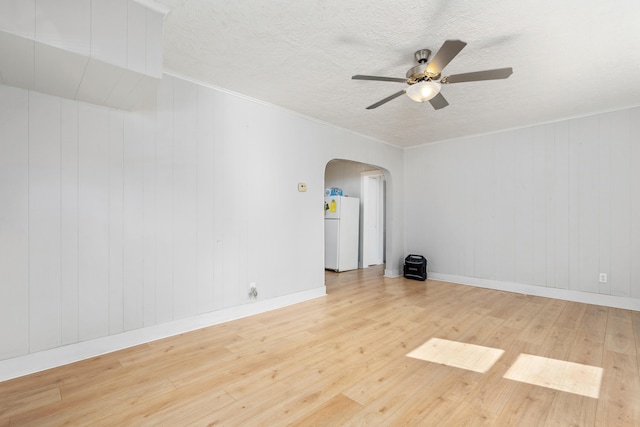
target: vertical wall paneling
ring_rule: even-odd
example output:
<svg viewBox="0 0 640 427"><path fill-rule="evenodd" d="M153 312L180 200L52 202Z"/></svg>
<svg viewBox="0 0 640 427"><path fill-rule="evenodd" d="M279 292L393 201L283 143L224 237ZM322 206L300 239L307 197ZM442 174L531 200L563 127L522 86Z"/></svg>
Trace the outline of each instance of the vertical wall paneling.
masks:
<svg viewBox="0 0 640 427"><path fill-rule="evenodd" d="M579 255L578 284L577 290L598 293L599 234L598 230L599 220L599 211L598 207L599 199L598 173L599 169L598 161L599 149L599 143L598 139L599 131L598 120L592 117L577 119L579 136L579 148L578 157L580 165L578 180L578 194L579 200L578 211L579 245L578 251Z"/></svg>
<svg viewBox="0 0 640 427"><path fill-rule="evenodd" d="M173 242L174 246L173 261L173 288L174 314L175 318L183 318L197 313L197 258L196 254L197 238L197 174L195 166L197 163L196 122L197 93L195 84L176 79L174 83L174 104L173 183Z"/></svg>
<svg viewBox="0 0 640 427"><path fill-rule="evenodd" d="M35 39L35 0L22 0L18 1L4 1L0 2L0 29L7 32L31 39Z"/></svg>
<svg viewBox="0 0 640 427"><path fill-rule="evenodd" d="M428 247L431 253L424 252L431 264L428 268L438 271L452 271L452 240L450 239L449 224L444 227L436 227L437 223L445 223L442 219L454 213L451 203L453 192L448 185L438 186L434 199L412 196L420 193L421 186L418 181L409 180L411 187L407 193L412 195L411 200L416 199L421 209L418 211L428 213L426 230L428 234L423 235L430 243ZM435 146L435 156L424 154L418 152L411 157L414 164L425 164L424 173L427 181L441 177L447 184L452 182L452 170L434 159L444 147ZM421 231L419 214L407 211L407 215L411 215L411 220L407 221L408 226L413 230ZM412 248L414 252L420 253L420 247Z"/></svg>
<svg viewBox="0 0 640 427"><path fill-rule="evenodd" d="M61 345L60 327L61 323L61 216L60 169L60 99L30 91L29 96L29 285L30 307L30 351L39 351Z"/></svg>
<svg viewBox="0 0 640 427"><path fill-rule="evenodd" d="M476 214L475 207L475 199L470 195L461 200L462 204L462 208L461 213L463 218L459 236L460 239L468 238L469 244L461 246L461 274L467 276L475 276L474 269L474 247L479 243L475 240L474 225L474 219ZM460 153L463 160L459 171L462 185L468 188L473 188L474 177L477 166L476 152L473 148Z"/></svg>
<svg viewBox="0 0 640 427"><path fill-rule="evenodd" d="M554 129L554 124L544 126L544 140L539 142L543 144L544 156L544 170L538 171L539 174L538 179L544 180L544 203L545 207L544 216L544 225L545 257L541 264L545 266L544 271L545 276L543 283L549 287L557 287L556 273L557 261L556 263L557 252L556 229L555 217L559 202L557 199L556 189L559 185L559 178L557 174L557 153Z"/></svg>
<svg viewBox="0 0 640 427"><path fill-rule="evenodd" d="M145 69L147 74L160 78L162 77L163 67L163 31L164 15L148 9L146 11L146 50L145 48L146 58Z"/></svg>
<svg viewBox="0 0 640 427"><path fill-rule="evenodd" d="M87 67L89 61L89 57L77 54L69 51L56 48L46 44L36 43L34 47L33 87L35 91L61 97L72 98L78 93L81 84L84 71ZM100 99L98 94L102 91L95 91L98 93L91 93L91 99Z"/></svg>
<svg viewBox="0 0 640 427"><path fill-rule="evenodd" d="M79 257L78 248L78 230L79 226L78 213L79 204L78 183L78 103L73 101L61 99L60 130L61 149L60 158L61 238L61 344L65 345L77 342L79 338L78 333L78 288L78 261Z"/></svg>
<svg viewBox="0 0 640 427"><path fill-rule="evenodd" d="M235 284L235 304L241 304L248 301L247 290L249 282L249 271L253 271L253 267L247 265L243 258L247 253L253 259L257 259L258 252L253 252L256 248L265 247L260 244L260 236L249 234L250 217L256 214L256 212L249 212L249 197L236 197L238 222L238 250L232 255L235 259L234 266ZM255 152L258 146L268 141L265 137L253 122L244 117L244 137L236 149L236 158L247 158L246 153ZM255 158L253 162L245 162L244 168L235 176L240 188L239 194L252 194L254 187L249 185L252 177L257 177L256 171L261 169L265 162L256 165Z"/></svg>
<svg viewBox="0 0 640 427"><path fill-rule="evenodd" d="M86 104L80 102L79 107L79 282L79 337L81 341L108 335L109 329L109 220L109 196L108 192L109 180L108 168L109 164L109 115L106 109Z"/></svg>
<svg viewBox="0 0 640 427"><path fill-rule="evenodd" d="M515 209L516 189L515 182L516 170L515 165L516 147L509 134L496 135L495 148L495 200L496 224L501 224L496 229L496 279L504 281L515 281L515 222L516 214Z"/></svg>
<svg viewBox="0 0 640 427"><path fill-rule="evenodd" d="M451 241L448 255L451 271L455 274L463 274L464 268L463 259L464 247L461 243L465 237L463 233L465 214L463 210L464 198L449 198L447 203L451 208L448 213L455 217L458 227L448 229ZM460 148L457 144L454 148L456 159L453 163L451 173L449 176L448 185L452 194L460 194L461 189L464 185L463 178L461 171L464 167L463 163L465 159L460 155Z"/></svg>
<svg viewBox="0 0 640 427"><path fill-rule="evenodd" d="M140 327L137 337L152 335L156 329L144 330L146 326L249 303L246 286L249 279L258 282L260 299L281 296L297 298L298 292L322 292L322 217L312 194L322 195L322 173L329 158L365 155L363 160L390 167L401 187L402 150L225 93L165 75L156 94L156 105L150 110L126 112L0 85L0 323L0 359L26 355L32 351L105 337ZM263 211L269 190L283 189L277 205L287 215ZM398 239L393 247L404 247L398 223L404 220L400 207L389 223ZM295 192L295 183L302 179L310 184L309 194ZM282 272L279 268L284 259L295 267ZM258 262L247 267L247 253ZM116 337L99 343L123 343ZM463 165L456 172L461 187ZM402 255L394 248L393 259L400 260ZM77 351L72 346L55 354ZM34 99L31 112L28 97ZM265 235L265 227L275 224Z"/></svg>
<svg viewBox="0 0 640 427"><path fill-rule="evenodd" d="M546 266L547 236L546 216L547 210L547 188L548 184L546 172L546 142L548 126L537 126L532 129L532 181L532 246L531 269L532 274L531 283L540 286L547 286L546 278L547 278Z"/></svg>
<svg viewBox="0 0 640 427"><path fill-rule="evenodd" d="M574 200L570 193L570 178L576 169L576 165L570 161L570 151L569 122L565 121L553 124L555 159L555 186L554 191L555 208L551 217L555 239L554 243L555 247L554 261L547 260L547 265L553 262L555 271L555 275L551 277L551 286L564 289L569 289L570 283L570 247L569 243L572 237L572 228L569 224L570 212Z"/></svg>
<svg viewBox="0 0 640 427"><path fill-rule="evenodd" d="M243 254L241 250L242 242L246 237L242 232L242 227L246 225L245 217L241 213L241 200L247 189L244 184L244 179L247 169L244 159L247 147L247 116L240 113L240 106L235 99L225 96L224 102L227 107L224 111L220 110L220 122L225 124L217 144L220 162L216 162L216 167L220 167L221 179L216 187L219 203L216 211L219 215L221 238L222 291L222 301L223 307L229 307L247 301L247 298L240 299L240 291L248 289L244 283L239 283L239 274L242 263L238 260ZM233 187L223 184L229 181L234 183Z"/></svg>
<svg viewBox="0 0 640 427"><path fill-rule="evenodd" d="M606 251L608 263L601 268L601 272L609 273L610 294L622 296L631 296L631 266L639 264L637 259L632 262L631 253L631 219L630 215L632 196L630 186L633 181L629 179L635 172L637 180L638 163L631 163L631 141L630 137L631 111L626 110L609 114L611 125L607 137L602 139L602 143L610 147L610 158L600 157L600 163L607 161L607 168L610 164L610 172L611 178L606 189L606 199L601 200L601 205L607 204L609 214L611 238L603 242L606 246ZM633 145L637 145L640 140L636 139ZM637 222L639 217L635 217Z"/></svg>
<svg viewBox="0 0 640 427"><path fill-rule="evenodd" d="M37 41L89 57L90 53L91 25L91 1L63 0L37 0L36 15L35 37Z"/></svg>
<svg viewBox="0 0 640 427"><path fill-rule="evenodd" d="M157 322L165 322L173 319L173 193L173 78L164 78L161 84L158 93L155 124L156 132L156 165L155 169L156 183L155 189L156 193L155 199L156 207L155 223L156 237L156 297L155 305Z"/></svg>
<svg viewBox="0 0 640 427"><path fill-rule="evenodd" d="M640 178L640 168L635 166L640 164L640 144L636 143L640 140L640 107L629 110L629 174L628 180L630 187L630 225L629 229L630 243L630 260L632 261L630 267L630 296L634 298L640 298L640 269L637 261L640 260L640 219Z"/></svg>
<svg viewBox="0 0 640 427"><path fill-rule="evenodd" d="M597 170L593 171L597 176L598 187L597 189L598 195L597 199L598 207L598 258L597 260L598 272L610 273L611 233L611 220L612 194L610 190L613 189L612 174L611 167L613 164L611 156L615 153L616 147L619 143L614 141L611 137L614 130L612 127L612 114L603 114L598 117L598 152L597 156L598 166ZM602 283L598 282L598 291L603 294L611 294L611 279L606 283ZM624 171L625 176L628 171ZM624 195L628 198L628 193Z"/></svg>
<svg viewBox="0 0 640 427"><path fill-rule="evenodd" d="M212 89L198 87L197 96L197 192L198 195L197 206L197 308L198 314L214 310L214 216L214 115L215 107Z"/></svg>
<svg viewBox="0 0 640 427"><path fill-rule="evenodd" d="M429 236L436 236L435 244L439 243L441 250L437 251L436 247L432 248L434 254L427 254L433 262L432 269L438 271L438 264L448 271L454 271L454 247L450 223L443 227L436 227L437 223L446 224L444 218L455 215L456 208L452 202L456 199L454 188L457 184L454 168L447 167L428 154L418 155L414 158L417 163L425 162L429 165L425 170L426 174L431 176L427 177L427 182L440 176L448 185L443 185L437 193L437 199L429 203L429 198L420 198L420 204L423 208L420 212L431 212L428 223L432 231ZM412 230L421 230L419 215L407 210L407 214L413 214L410 224ZM419 193L421 187L418 181L407 180L415 187L408 194L414 195ZM439 151L445 153L445 147L436 146L436 156ZM427 209L428 205L433 205L436 210ZM415 247L415 251L420 253L419 247Z"/></svg>
<svg viewBox="0 0 640 427"><path fill-rule="evenodd" d="M580 181L581 171L580 156L581 148L579 120L570 120L568 132L569 144L568 150L569 150L568 158L569 162L568 191L565 195L568 200L568 253L569 257L568 262L568 269L569 289L576 290L580 290L580 209L581 194Z"/></svg>
<svg viewBox="0 0 640 427"><path fill-rule="evenodd" d="M212 101L215 114L211 119L213 123L213 186L214 190L213 207L213 235L214 241L213 264L213 309L219 309L224 307L224 280L226 276L225 270L224 255L225 251L224 242L226 227L223 221L225 214L224 206L228 203L224 197L224 193L226 178L224 150L226 140L226 112L226 108L222 108L225 104L225 94L214 93Z"/></svg>
<svg viewBox="0 0 640 427"><path fill-rule="evenodd" d="M6 32L0 32L0 55L4 58L12 58L9 60L3 60L0 66L0 72L2 75L2 84L9 86L25 88L33 88L35 85L35 73L34 42L30 39L25 38ZM1 5L9 2L0 2ZM11 2L13 5L17 2ZM0 17L2 12L0 10Z"/></svg>
<svg viewBox="0 0 640 427"><path fill-rule="evenodd" d="M295 171L297 165L290 168L270 168L276 162L274 158L277 154L268 149L281 123L281 117L278 112L272 111L248 122L247 131L246 168L241 179L249 196L239 200L242 212L246 212L244 220L241 224L240 259L245 259L249 262L241 262L238 277L239 285L237 298L242 302L248 301L247 290L248 284L255 281L260 295L266 298L277 296L279 291L276 277L281 277L287 282L301 264L297 259L299 252L298 246L286 245L280 237L282 230L287 229L301 237L305 235L301 224L293 219L297 211L296 202L300 193L284 191L279 191L277 195L272 194L274 188L285 188L299 176ZM279 268L267 262L264 253L269 251L278 253L290 268ZM283 151L290 153L291 158L299 158L297 145L289 142L282 145ZM285 130L285 135L294 135L298 132L294 125ZM288 206L288 209L269 208L265 210L264 206L270 206L275 199L277 206ZM288 182L286 177L293 174ZM295 138L285 138L289 141Z"/></svg>
<svg viewBox="0 0 640 427"><path fill-rule="evenodd" d="M91 0L91 57L123 68L127 66L127 22L128 6L129 0Z"/></svg>
<svg viewBox="0 0 640 427"><path fill-rule="evenodd" d="M145 113L140 121L144 124L143 147L143 221L143 240L144 244L143 251L143 264L144 322L145 326L156 324L156 311L155 307L156 299L155 291L156 277L156 211L155 207L156 201L156 171L155 122L152 116Z"/></svg>
<svg viewBox="0 0 640 427"><path fill-rule="evenodd" d="M264 257L260 257L260 253L266 251L265 240L275 240L265 226L261 227L266 219L272 217L267 211L259 215L257 210L259 206L265 206L267 188L276 188L282 172L277 170L270 174L265 174L262 166L270 163L269 153L264 150L265 146L264 142L270 138L274 120L278 120L269 113L268 118L264 116L245 123L247 146L244 176L236 178L246 190L247 197L237 201L240 212L246 212L246 216L240 224L239 246L239 253L244 255L247 262L237 270L238 285L236 289L236 299L242 303L249 300L246 289L248 284L255 280L257 276L257 269L261 269L267 273L262 276L261 282L255 282L264 296L274 291L273 287L267 285L272 282L271 277L272 270L263 264ZM280 253L283 257L295 263L295 258L291 256L289 248L281 248L279 241L274 241L270 248ZM280 218L271 220L272 228L280 228L277 220L284 219L288 221L291 210L283 210ZM287 196L278 194L279 203L288 205ZM283 277L289 274L292 268L283 273ZM260 228L266 231L259 235ZM255 131L260 128L260 135ZM292 132L293 128L286 131Z"/></svg>
<svg viewBox="0 0 640 427"><path fill-rule="evenodd" d="M28 241L29 239L29 150L28 139L29 127L28 106L29 100L27 91L0 85L0 207L0 277L3 284L0 288L0 359L8 358L26 354L29 350L29 263Z"/></svg>
<svg viewBox="0 0 640 427"><path fill-rule="evenodd" d="M123 180L124 174L124 112L114 110L109 112L109 180L108 187L109 211L108 215L109 219L109 334L116 334L124 331L124 250L124 184Z"/></svg>
<svg viewBox="0 0 640 427"><path fill-rule="evenodd" d="M451 257L452 263L430 263L433 272L565 289L588 293L637 298L640 293L640 273L633 260L640 257L640 169L632 167L640 161L640 150L634 142L640 140L640 108L629 109L439 144L432 144L406 150L405 166L409 192L420 188L428 204L407 197L407 217L413 228L421 228L429 232L407 233L407 246L413 250L428 251L435 261ZM473 231L469 233L469 215L453 212L437 214L441 204L452 210L468 210L465 200L475 197ZM465 247L474 247L474 264L473 275L460 266L460 253L467 253ZM493 171L492 196L481 193L489 178L482 174L485 169ZM447 230L446 241L434 247L432 236L439 236L436 229ZM474 170L459 182L450 173L460 176L461 169ZM492 234L495 240L493 256L486 238ZM608 273L608 283L599 283L599 273ZM481 267L494 263L494 273ZM496 221L490 222L492 208ZM493 206L483 206L481 200Z"/></svg>
<svg viewBox="0 0 640 427"><path fill-rule="evenodd" d="M124 330L130 330L142 327L144 323L144 243L143 238L144 230L144 129L140 118L135 114L125 114L124 119L124 160L123 183L123 208L124 226L123 249L124 253L123 276L124 288L123 292L124 302Z"/></svg>
<svg viewBox="0 0 640 427"><path fill-rule="evenodd" d="M146 8L140 4L134 1L128 1L127 30L127 65L129 69L136 71L140 73L145 73L146 69Z"/></svg>
<svg viewBox="0 0 640 427"><path fill-rule="evenodd" d="M495 205L493 197L494 193L494 145L483 138L483 144L488 144L487 149L477 148L473 153L474 163L473 174L470 183L474 190L472 195L475 213L472 228L474 235L474 276L495 278L494 266L495 252L495 244L494 211Z"/></svg>
<svg viewBox="0 0 640 427"><path fill-rule="evenodd" d="M533 215L534 180L533 171L533 127L514 131L514 139L512 143L516 145L515 166L515 196L513 200L515 204L515 282L529 284L533 283Z"/></svg>

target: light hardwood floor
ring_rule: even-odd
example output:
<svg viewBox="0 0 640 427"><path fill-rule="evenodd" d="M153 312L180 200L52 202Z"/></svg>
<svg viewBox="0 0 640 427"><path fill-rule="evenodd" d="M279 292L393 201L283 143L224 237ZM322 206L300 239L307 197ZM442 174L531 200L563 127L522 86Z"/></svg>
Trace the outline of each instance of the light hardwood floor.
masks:
<svg viewBox="0 0 640 427"><path fill-rule="evenodd" d="M142 425L311 426L353 425L357 426L566 425L587 426L640 425L640 316L638 312L522 295L434 281L424 282L383 278L380 267L343 273L326 273L328 296L293 306L169 338L21 378L0 383L0 427L34 425L138 426ZM602 367L603 373L599 399L586 397L502 378L518 356L522 353ZM407 353L434 337L501 349L506 352L485 374L406 357Z"/></svg>

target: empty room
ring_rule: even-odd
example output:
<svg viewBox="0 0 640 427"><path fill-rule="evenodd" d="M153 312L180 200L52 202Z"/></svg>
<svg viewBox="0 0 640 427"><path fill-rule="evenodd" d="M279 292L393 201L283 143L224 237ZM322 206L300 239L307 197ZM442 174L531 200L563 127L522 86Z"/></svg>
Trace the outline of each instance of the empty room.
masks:
<svg viewBox="0 0 640 427"><path fill-rule="evenodd" d="M77 425L104 426L176 425L275 426L640 425L640 109L640 30L640 4L631 0L572 2L371 1L77 0L1 0L0 5L0 427Z"/></svg>

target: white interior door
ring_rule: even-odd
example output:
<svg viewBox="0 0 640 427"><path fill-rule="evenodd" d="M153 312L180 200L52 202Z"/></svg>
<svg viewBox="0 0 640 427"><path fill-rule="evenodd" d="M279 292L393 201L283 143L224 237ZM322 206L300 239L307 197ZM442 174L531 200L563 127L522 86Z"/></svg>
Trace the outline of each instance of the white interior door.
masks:
<svg viewBox="0 0 640 427"><path fill-rule="evenodd" d="M363 267L381 264L384 262L384 212L383 187L384 175L367 175L363 177L363 245Z"/></svg>

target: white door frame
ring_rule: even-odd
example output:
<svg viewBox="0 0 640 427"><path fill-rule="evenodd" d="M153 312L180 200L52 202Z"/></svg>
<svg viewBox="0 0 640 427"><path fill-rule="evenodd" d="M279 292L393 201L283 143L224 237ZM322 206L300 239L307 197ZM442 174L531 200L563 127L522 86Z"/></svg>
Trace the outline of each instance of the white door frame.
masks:
<svg viewBox="0 0 640 427"><path fill-rule="evenodd" d="M384 264L384 226L385 222L384 215L385 208L384 193L384 172L380 170L361 172L361 218L360 243L361 251L360 268L366 268L370 265ZM370 188L371 184L376 184L377 188L374 189ZM375 200L371 200L370 194L375 194ZM375 233L374 237L369 233ZM369 193L374 190L376 193Z"/></svg>

